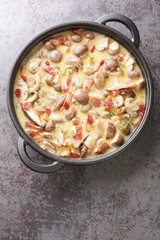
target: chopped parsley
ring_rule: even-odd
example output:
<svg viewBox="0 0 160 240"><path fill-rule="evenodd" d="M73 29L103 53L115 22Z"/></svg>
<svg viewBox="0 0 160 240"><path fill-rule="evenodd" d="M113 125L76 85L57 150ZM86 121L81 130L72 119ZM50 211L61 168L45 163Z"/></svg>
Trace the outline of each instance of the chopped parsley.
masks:
<svg viewBox="0 0 160 240"><path fill-rule="evenodd" d="M95 61L94 57L89 56L89 59L90 65L94 65Z"/></svg>
<svg viewBox="0 0 160 240"><path fill-rule="evenodd" d="M28 92L26 89L23 93L23 95L26 95Z"/></svg>
<svg viewBox="0 0 160 240"><path fill-rule="evenodd" d="M131 122L134 116L134 113L130 113L132 114L129 114L129 119L120 126L118 126L118 128L122 133L124 129L127 128L128 125L131 125Z"/></svg>
<svg viewBox="0 0 160 240"><path fill-rule="evenodd" d="M125 67L125 64L119 61L115 63L117 64L116 65L120 68L121 67Z"/></svg>
<svg viewBox="0 0 160 240"><path fill-rule="evenodd" d="M110 115L109 113L106 117L110 119L113 118L111 117L116 115L116 113L112 111L111 111L109 111Z"/></svg>

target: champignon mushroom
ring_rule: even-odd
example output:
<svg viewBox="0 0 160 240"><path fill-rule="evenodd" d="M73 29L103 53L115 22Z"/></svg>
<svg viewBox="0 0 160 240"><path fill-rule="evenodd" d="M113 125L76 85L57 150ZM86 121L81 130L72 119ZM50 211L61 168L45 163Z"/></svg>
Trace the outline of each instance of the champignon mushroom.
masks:
<svg viewBox="0 0 160 240"><path fill-rule="evenodd" d="M75 55L79 57L80 56L86 52L87 50L88 52L88 48L85 44L79 43L81 44L77 44L73 46L71 51L73 55Z"/></svg>
<svg viewBox="0 0 160 240"><path fill-rule="evenodd" d="M44 47L47 48L48 51L54 50L56 48L55 45L53 45L51 40L46 41L44 43Z"/></svg>
<svg viewBox="0 0 160 240"><path fill-rule="evenodd" d="M87 104L89 99L88 94L84 89L77 89L74 93L74 97L76 101L83 105L86 105Z"/></svg>
<svg viewBox="0 0 160 240"><path fill-rule="evenodd" d="M64 100L65 102L66 96L64 95L62 95L55 103L53 106L53 109L51 110L55 111L59 109L63 106Z"/></svg>
<svg viewBox="0 0 160 240"><path fill-rule="evenodd" d="M107 123L106 134L106 139L110 139L114 137L116 133L116 127L114 126L115 125L109 122Z"/></svg>
<svg viewBox="0 0 160 240"><path fill-rule="evenodd" d="M75 90L82 87L82 83L79 78L75 75L73 75L71 79L71 84L73 89Z"/></svg>
<svg viewBox="0 0 160 240"><path fill-rule="evenodd" d="M123 134L128 135L129 135L131 131L131 127L129 123L125 129L123 129Z"/></svg>
<svg viewBox="0 0 160 240"><path fill-rule="evenodd" d="M106 66L102 66L99 71L101 74L102 72L102 74L104 78L108 78L109 76L107 71L105 67Z"/></svg>
<svg viewBox="0 0 160 240"><path fill-rule="evenodd" d="M112 59L108 59L106 60L104 65L106 69L107 69L112 72L115 71L116 71L117 67L116 60L111 58Z"/></svg>
<svg viewBox="0 0 160 240"><path fill-rule="evenodd" d="M72 55L68 56L65 60L65 63L70 64L74 66L81 67L83 63L82 62L81 58L78 57L74 55Z"/></svg>
<svg viewBox="0 0 160 240"><path fill-rule="evenodd" d="M54 80L54 76L52 75L48 75L46 82L47 85L51 87L52 85L53 87Z"/></svg>
<svg viewBox="0 0 160 240"><path fill-rule="evenodd" d="M109 44L108 53L112 55L115 55L119 53L120 49L120 45L115 41Z"/></svg>
<svg viewBox="0 0 160 240"><path fill-rule="evenodd" d="M37 92L32 92L34 93L30 93L29 98L28 96L27 102L31 103L35 101L39 98L39 96Z"/></svg>
<svg viewBox="0 0 160 240"><path fill-rule="evenodd" d="M25 100L28 98L28 90L27 83L22 80L19 80L17 84L17 85L21 90L22 91L21 98Z"/></svg>
<svg viewBox="0 0 160 240"><path fill-rule="evenodd" d="M105 132L104 131L104 121L101 119L96 119L96 120L93 124L94 130L94 134L95 134L99 137L104 137Z"/></svg>
<svg viewBox="0 0 160 240"><path fill-rule="evenodd" d="M99 45L95 48L99 51L103 51L103 50L108 48L109 42L109 38L107 37L103 37L100 41Z"/></svg>
<svg viewBox="0 0 160 240"><path fill-rule="evenodd" d="M89 135L85 141L84 143L86 147L87 145L87 148L91 149L94 148L95 145L97 140L97 136Z"/></svg>
<svg viewBox="0 0 160 240"><path fill-rule="evenodd" d="M88 147L84 144L83 145L81 148L80 153L80 157L82 158L86 155L88 151Z"/></svg>
<svg viewBox="0 0 160 240"><path fill-rule="evenodd" d="M103 87L104 85L104 77L102 73L100 72L96 72L94 75L94 83L95 87L99 89Z"/></svg>
<svg viewBox="0 0 160 240"><path fill-rule="evenodd" d="M47 58L48 58L48 55L49 51L45 48L43 47L40 51L40 57Z"/></svg>
<svg viewBox="0 0 160 240"><path fill-rule="evenodd" d="M135 88L136 91L138 91L144 87L144 79L141 79L137 81L136 84L137 86Z"/></svg>
<svg viewBox="0 0 160 240"><path fill-rule="evenodd" d="M71 108L65 113L65 117L67 120L71 120L76 116L77 112L77 110L76 109L72 107L73 108Z"/></svg>
<svg viewBox="0 0 160 240"><path fill-rule="evenodd" d="M79 117L74 117L72 120L72 124L74 125L78 125L80 120L79 121Z"/></svg>
<svg viewBox="0 0 160 240"><path fill-rule="evenodd" d="M35 101L33 106L35 111L41 112L45 111L45 110L48 106L49 102L48 101L49 92L48 91L44 91L39 94L39 98Z"/></svg>
<svg viewBox="0 0 160 240"><path fill-rule="evenodd" d="M41 143L45 145L45 150L49 149L47 148L52 149L52 152L55 153L56 151L56 146L49 141L47 140L43 140Z"/></svg>
<svg viewBox="0 0 160 240"><path fill-rule="evenodd" d="M51 61L55 63L59 63L62 59L63 55L61 52L62 51L57 50L53 50L49 52L48 57Z"/></svg>
<svg viewBox="0 0 160 240"><path fill-rule="evenodd" d="M93 33L89 32L88 31L85 35L85 37L91 40L92 40L96 37L95 36Z"/></svg>
<svg viewBox="0 0 160 240"><path fill-rule="evenodd" d="M87 65L83 65L83 73L87 75L90 75L94 73L94 66Z"/></svg>
<svg viewBox="0 0 160 240"><path fill-rule="evenodd" d="M120 90L120 95L122 95L124 99L124 100L128 98L135 98L135 93L131 90L128 89L127 91L127 89L123 90L124 89Z"/></svg>
<svg viewBox="0 0 160 240"><path fill-rule="evenodd" d="M135 102L133 98L128 98L125 100L125 104L126 112L129 114L133 113L139 110L139 103L136 102L136 100Z"/></svg>
<svg viewBox="0 0 160 240"><path fill-rule="evenodd" d="M115 100L114 102L114 106L117 108L122 106L124 103L123 97L120 95L118 95Z"/></svg>
<svg viewBox="0 0 160 240"><path fill-rule="evenodd" d="M39 73L37 73L34 75L34 79L35 79L34 85L32 85L32 87L29 87L30 92L34 92L37 91L39 88L40 87L40 76ZM32 82L33 83L33 82Z"/></svg>
<svg viewBox="0 0 160 240"><path fill-rule="evenodd" d="M48 122L45 126L44 130L47 132L50 132L54 130L55 128L55 126L53 122L49 123Z"/></svg>
<svg viewBox="0 0 160 240"><path fill-rule="evenodd" d="M78 43L82 41L82 36L79 34L72 34L70 38L72 41Z"/></svg>
<svg viewBox="0 0 160 240"><path fill-rule="evenodd" d="M40 66L41 60L42 59L38 58L36 59L32 59L30 60L28 65L29 71L33 74L35 74L37 71L39 64Z"/></svg>
<svg viewBox="0 0 160 240"><path fill-rule="evenodd" d="M79 105L80 111L83 112L87 112L92 108L91 104L87 103L89 104L83 105Z"/></svg>
<svg viewBox="0 0 160 240"><path fill-rule="evenodd" d="M64 133L60 130L59 129L57 136L57 141L63 146L65 146L65 138Z"/></svg>
<svg viewBox="0 0 160 240"><path fill-rule="evenodd" d="M140 73L139 72L134 70L135 71L130 71L128 74L128 76L132 79L136 79L140 77Z"/></svg>
<svg viewBox="0 0 160 240"><path fill-rule="evenodd" d="M117 133L111 143L111 145L116 146L121 146L123 144L124 140L123 136L118 132Z"/></svg>
<svg viewBox="0 0 160 240"><path fill-rule="evenodd" d="M110 95L110 92L104 89L104 90L101 91L101 93L103 96L105 98Z"/></svg>

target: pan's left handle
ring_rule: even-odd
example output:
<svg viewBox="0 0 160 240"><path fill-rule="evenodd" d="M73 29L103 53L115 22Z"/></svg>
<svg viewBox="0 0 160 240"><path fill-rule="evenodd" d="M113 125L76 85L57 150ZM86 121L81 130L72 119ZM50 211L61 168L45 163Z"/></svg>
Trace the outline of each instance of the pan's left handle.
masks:
<svg viewBox="0 0 160 240"><path fill-rule="evenodd" d="M19 137L18 142L18 152L21 159L26 166L32 170L36 172L43 173L52 173L64 167L64 164L59 162L55 161L51 164L46 165L44 164L39 164L32 160L28 155L26 149L27 143L23 138Z"/></svg>

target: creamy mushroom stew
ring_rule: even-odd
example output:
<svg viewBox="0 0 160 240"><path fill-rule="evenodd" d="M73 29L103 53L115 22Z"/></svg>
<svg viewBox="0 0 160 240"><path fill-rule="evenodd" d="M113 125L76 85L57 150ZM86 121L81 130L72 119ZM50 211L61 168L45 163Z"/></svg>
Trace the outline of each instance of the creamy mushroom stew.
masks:
<svg viewBox="0 0 160 240"><path fill-rule="evenodd" d="M110 38L101 34L81 29L71 31L62 33L54 36L33 49L24 60L17 74L14 89L14 104L19 121L25 132L43 149L59 156L73 158L87 158L94 157L112 150L116 147L121 146L134 130L143 117L145 109L145 97L144 80L141 72L134 58L122 45Z"/></svg>

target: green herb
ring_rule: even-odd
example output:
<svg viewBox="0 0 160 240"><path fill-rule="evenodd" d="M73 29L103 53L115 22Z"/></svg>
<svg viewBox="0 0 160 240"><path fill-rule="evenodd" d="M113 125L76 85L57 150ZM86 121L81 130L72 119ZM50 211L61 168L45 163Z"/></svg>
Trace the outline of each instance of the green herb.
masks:
<svg viewBox="0 0 160 240"><path fill-rule="evenodd" d="M52 120L51 125L53 128L54 126L53 121Z"/></svg>
<svg viewBox="0 0 160 240"><path fill-rule="evenodd" d="M112 111L108 111L111 113L105 117L107 117L107 118L111 119L111 117L116 115L117 114Z"/></svg>
<svg viewBox="0 0 160 240"><path fill-rule="evenodd" d="M60 75L64 75L62 76L66 75L67 71L66 69L62 70L59 70L58 73Z"/></svg>
<svg viewBox="0 0 160 240"><path fill-rule="evenodd" d="M125 63L124 65L123 63L119 61L120 62L116 62L116 65L119 67L125 67Z"/></svg>
<svg viewBox="0 0 160 240"><path fill-rule="evenodd" d="M89 59L90 65L94 65L95 61L94 57L89 56Z"/></svg>
<svg viewBox="0 0 160 240"><path fill-rule="evenodd" d="M130 113L132 114L129 114L129 119L120 126L118 126L118 128L122 133L124 129L127 128L128 125L131 125L131 122L134 116L134 113Z"/></svg>
<svg viewBox="0 0 160 240"><path fill-rule="evenodd" d="M28 91L26 89L23 93L23 95L26 95Z"/></svg>
<svg viewBox="0 0 160 240"><path fill-rule="evenodd" d="M74 69L72 68L70 69L69 70L70 74L73 75L74 71Z"/></svg>

